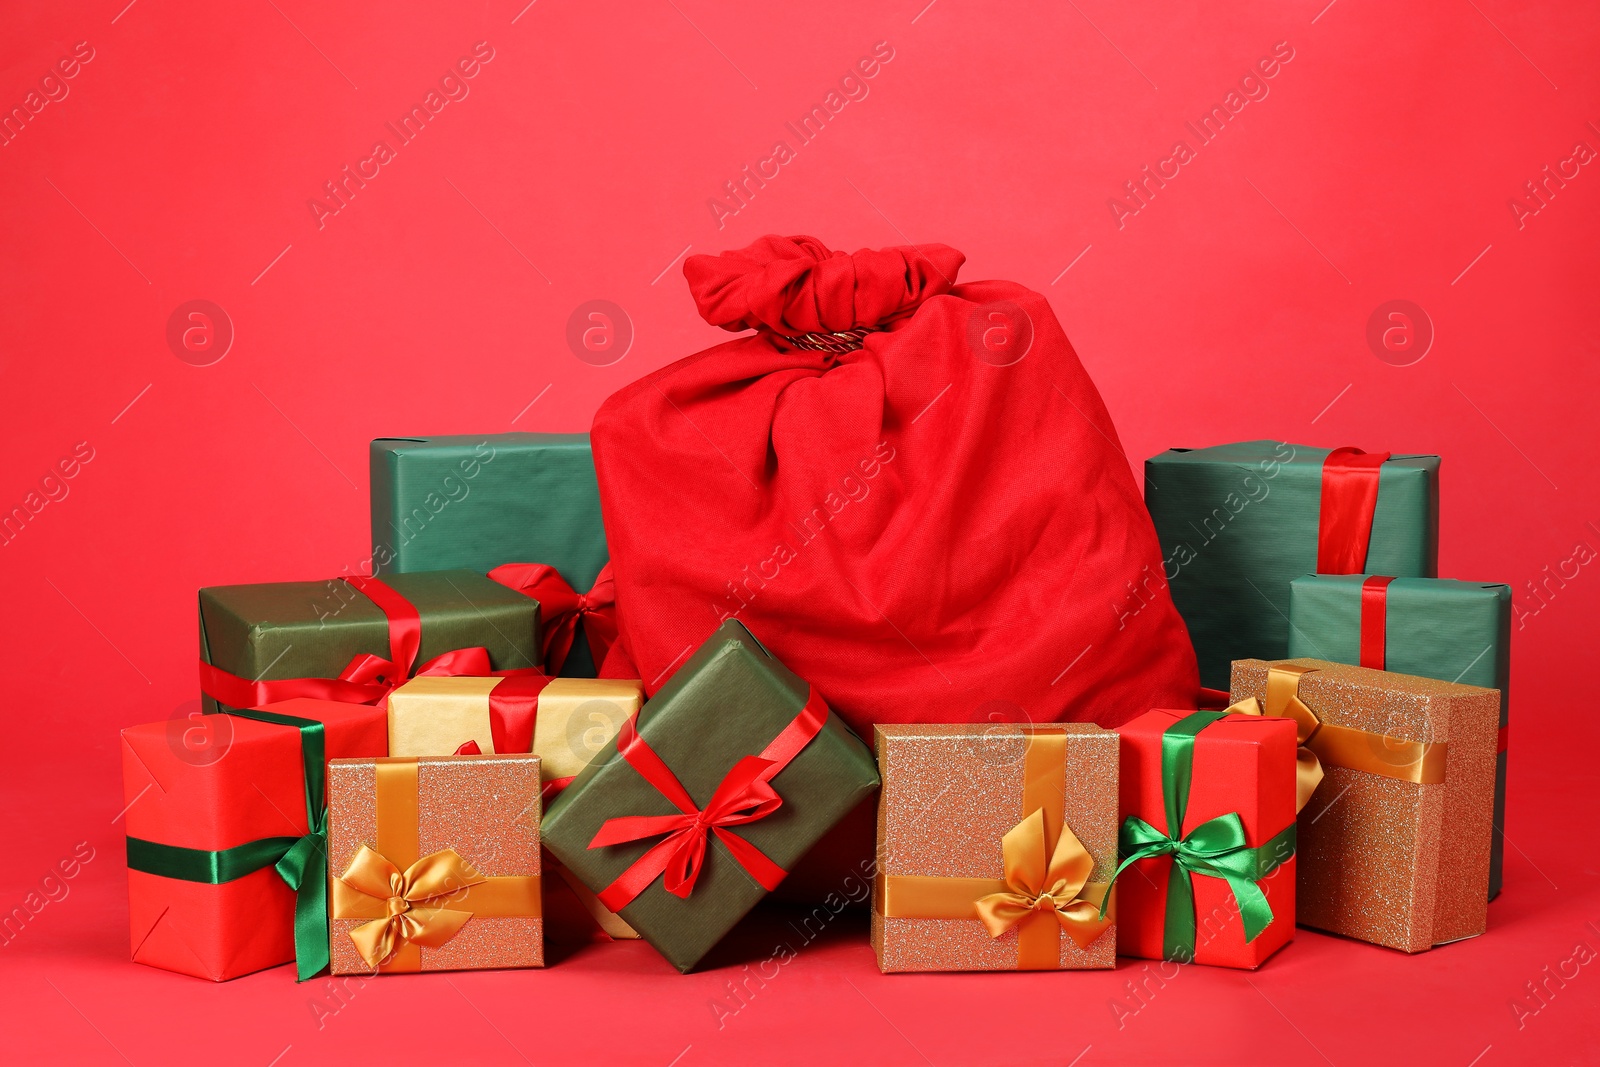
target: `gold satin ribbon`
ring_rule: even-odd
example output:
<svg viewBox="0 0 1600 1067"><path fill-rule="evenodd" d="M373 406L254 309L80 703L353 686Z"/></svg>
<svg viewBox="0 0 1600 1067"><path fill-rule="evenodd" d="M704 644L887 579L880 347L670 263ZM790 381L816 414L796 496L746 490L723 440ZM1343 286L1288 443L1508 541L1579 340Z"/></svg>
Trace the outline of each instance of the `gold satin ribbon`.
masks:
<svg viewBox="0 0 1600 1067"><path fill-rule="evenodd" d="M1041 726L1029 729L1025 759L1023 808L1030 813L1002 838L1004 878L951 878L931 876L877 876L876 895L886 918L945 919L977 919L995 939L1014 927L1018 930L1018 970L1058 969L1060 965L1060 935L1064 933L1085 950L1116 921L1112 907L1102 919L1098 913L1107 891L1106 883L1087 883L1095 863L1061 816L1064 807L1066 735Z"/></svg>
<svg viewBox="0 0 1600 1067"><path fill-rule="evenodd" d="M420 971L422 947L439 948L455 937L472 917L538 917L542 914L540 876L485 877L451 848L419 858L419 828L418 761L414 758L376 759L376 849L361 845L344 873L332 879L330 909L332 919L371 919L349 933L364 962L383 973Z"/></svg>
<svg viewBox="0 0 1600 1067"><path fill-rule="evenodd" d="M1339 767L1420 784L1444 783L1448 745L1444 742L1420 742L1323 722L1298 694L1301 678L1320 668L1289 664L1269 666L1264 709L1254 696L1228 707L1229 712L1290 718L1296 723L1299 752L1297 771L1297 812L1304 808L1323 776L1323 766Z"/></svg>

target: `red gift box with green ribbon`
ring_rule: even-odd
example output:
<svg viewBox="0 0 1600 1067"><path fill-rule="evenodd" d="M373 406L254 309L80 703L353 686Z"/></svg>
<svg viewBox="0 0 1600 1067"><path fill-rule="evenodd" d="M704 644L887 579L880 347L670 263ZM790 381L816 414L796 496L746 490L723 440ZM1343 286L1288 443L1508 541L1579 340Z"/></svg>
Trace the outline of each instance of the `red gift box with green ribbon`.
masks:
<svg viewBox="0 0 1600 1067"><path fill-rule="evenodd" d="M219 982L294 960L301 980L314 976L328 963L325 768L327 759L387 754L386 715L381 707L301 698L256 709L134 726L122 732L132 958L137 962Z"/></svg>
<svg viewBox="0 0 1600 1067"><path fill-rule="evenodd" d="M1293 938L1295 919L1295 859L1298 760L1295 723L1281 718L1264 718L1237 708L1229 711L1151 711L1119 727L1121 738L1120 795L1123 820L1119 843L1120 864L1116 876L1119 955L1253 969Z"/></svg>

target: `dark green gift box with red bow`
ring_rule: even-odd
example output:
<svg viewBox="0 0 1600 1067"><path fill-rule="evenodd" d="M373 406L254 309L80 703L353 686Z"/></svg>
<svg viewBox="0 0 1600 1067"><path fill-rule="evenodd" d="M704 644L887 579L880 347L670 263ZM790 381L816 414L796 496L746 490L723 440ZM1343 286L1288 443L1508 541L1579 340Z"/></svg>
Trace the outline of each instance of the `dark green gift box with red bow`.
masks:
<svg viewBox="0 0 1600 1067"><path fill-rule="evenodd" d="M722 624L574 781L550 805L543 823L544 843L561 862L681 971L690 970L793 866L826 831L876 788L879 781L872 752L825 705L818 693L765 650L745 626L731 620Z"/></svg>

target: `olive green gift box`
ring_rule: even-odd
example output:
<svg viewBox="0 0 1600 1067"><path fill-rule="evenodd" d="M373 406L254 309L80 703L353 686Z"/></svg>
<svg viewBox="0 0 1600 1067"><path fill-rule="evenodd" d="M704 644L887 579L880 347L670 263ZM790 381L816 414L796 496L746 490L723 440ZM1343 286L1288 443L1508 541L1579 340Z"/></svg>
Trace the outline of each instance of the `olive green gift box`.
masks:
<svg viewBox="0 0 1600 1067"><path fill-rule="evenodd" d="M1280 659L1288 657L1289 584L1294 578L1317 569L1323 462L1331 450L1263 439L1196 449L1171 448L1145 462L1145 499L1161 543L1166 581L1196 649L1202 686L1228 690L1231 662L1243 658ZM1431 578L1437 574L1439 456L1396 454L1382 464L1366 564L1367 572ZM1111 610L1138 610L1138 601Z"/></svg>
<svg viewBox="0 0 1600 1067"><path fill-rule="evenodd" d="M760 753L803 710L811 688L763 648L742 623L725 621L643 708L637 730L702 809L725 776L742 757ZM820 732L770 781L783 804L767 817L731 829L787 872L829 828L878 787L879 780L872 752L830 711ZM549 806L542 828L546 847L593 892L600 893L659 841L659 837L593 849L587 846L608 818L628 816L677 815L679 810L620 756L614 739ZM670 895L659 877L618 913L680 971L689 971L767 892L714 835L708 835L704 865L688 898Z"/></svg>
<svg viewBox="0 0 1600 1067"><path fill-rule="evenodd" d="M367 654L390 658L389 625L386 616L370 599L339 578L321 581L268 583L209 587L199 590L201 660L250 681L301 678L336 678L356 655ZM487 649L494 670L539 666L539 606L537 602L474 571L449 570L385 576L382 580L417 608L421 619L421 643L414 668L445 652L479 646ZM205 712L234 710L209 697L202 698Z"/></svg>
<svg viewBox="0 0 1600 1067"><path fill-rule="evenodd" d="M1502 879L1507 753L1503 742L1508 725L1512 589L1508 585L1425 578L1397 578L1387 584L1385 595L1384 669L1392 672L1499 690L1501 742L1497 758L1489 885L1490 900L1500 893ZM1360 665L1362 587L1367 575L1304 575L1293 580L1290 591L1288 656Z"/></svg>
<svg viewBox="0 0 1600 1067"><path fill-rule="evenodd" d="M462 568L484 573L506 563L542 563L552 566L581 594L590 588L608 557L595 472L588 434L506 433L500 434L379 438L370 444L370 499L374 573L379 575ZM570 676L594 676L597 669L581 631L561 673Z"/></svg>

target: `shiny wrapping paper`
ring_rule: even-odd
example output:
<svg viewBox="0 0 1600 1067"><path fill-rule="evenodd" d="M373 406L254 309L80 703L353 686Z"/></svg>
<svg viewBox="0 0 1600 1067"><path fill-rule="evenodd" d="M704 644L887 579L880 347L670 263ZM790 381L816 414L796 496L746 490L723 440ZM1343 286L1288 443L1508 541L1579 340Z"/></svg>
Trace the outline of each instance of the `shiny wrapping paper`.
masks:
<svg viewBox="0 0 1600 1067"><path fill-rule="evenodd" d="M1364 758L1406 774L1417 761L1403 751L1405 741L1426 745L1432 759L1444 744L1443 781L1427 784L1337 765L1323 757L1323 780L1300 815L1296 915L1300 924L1412 953L1485 931L1500 694L1495 690L1305 658L1288 661L1241 660L1233 665L1232 696L1236 700L1254 697L1267 703L1269 668L1283 665L1316 668L1300 677L1297 695L1322 723L1376 735L1364 747Z"/></svg>
<svg viewBox="0 0 1600 1067"><path fill-rule="evenodd" d="M408 759L330 761L328 775L331 969L334 974L370 974L375 970L362 956L351 934L384 912L384 902L376 902L360 917L343 917L337 882L364 846L381 854L401 870L441 850L452 850L489 881L516 891L533 878L532 899L517 908L478 907L471 896L457 892L443 906L473 912L459 931L439 946L409 947L415 954L410 965L397 956L377 967L377 972L543 967L543 922L538 906L537 882L541 877L539 757L529 755L479 755ZM385 764L403 771L415 767L414 786L403 786L387 797L379 791ZM401 818L412 803L414 819ZM403 910L390 900L389 913Z"/></svg>
<svg viewBox="0 0 1600 1067"><path fill-rule="evenodd" d="M1196 735L1182 833L1187 834L1206 821L1237 811L1250 848L1261 848L1296 820L1296 731L1292 721L1235 714L1206 726ZM1192 879L1196 920L1193 963L1253 969L1293 939L1296 915L1296 859L1290 858L1257 883L1272 908L1272 922L1253 940L1247 942L1236 899L1225 880L1196 873ZM1133 815L1167 833L1163 781L1163 733L1190 712L1154 710L1119 727L1121 738L1121 817ZM1123 956L1163 959L1170 856L1139 860L1118 878L1118 951Z"/></svg>
<svg viewBox="0 0 1600 1067"><path fill-rule="evenodd" d="M643 705L643 687L638 680L529 677L417 677L394 691L388 699L389 753L395 756L440 756L454 754L463 742L474 741L483 753L497 752L491 713L491 699L527 705L521 712L532 716L531 751L541 757L541 775L546 787L573 779ZM635 939L639 935L615 914L606 909L580 881L546 857L552 878L546 880L547 936L554 941L588 934L594 925L612 938Z"/></svg>
<svg viewBox="0 0 1600 1067"><path fill-rule="evenodd" d="M553 566L580 592L591 587L608 554L588 434L507 433L503 434L376 439L370 445L371 521L374 573L385 577L403 573L464 568L483 574L505 563L540 562ZM561 672L569 676L594 676L595 666L585 638L580 634Z"/></svg>
<svg viewBox="0 0 1600 1067"><path fill-rule="evenodd" d="M1011 724L879 725L874 734L882 782L878 811L877 880L871 926L872 941L882 972L1019 970L1020 925L993 938L977 916L950 918L886 917L886 897L897 891L896 879L980 879L1002 883L1007 871L1002 840L1030 814L1029 799L1040 789L1054 797L1049 825L1059 816L1093 859L1090 887L1109 882L1117 861L1118 793L1118 734L1087 723L1027 727ZM1063 969L1112 968L1119 935L1114 924L1084 948L1061 932L1056 965ZM1030 731L1065 738L1064 774L1042 783L1030 782Z"/></svg>
<svg viewBox="0 0 1600 1067"><path fill-rule="evenodd" d="M1170 449L1145 461L1145 498L1159 537L1171 594L1186 623L1198 657L1202 686L1227 689L1230 661L1247 657L1280 658L1287 656L1289 585L1293 578L1317 570L1323 463L1331 450L1271 441L1252 441L1195 449ZM1439 456L1397 454L1382 465L1365 569L1373 573L1432 577L1437 571ZM1126 609L1140 606L1136 598Z"/></svg>
<svg viewBox="0 0 1600 1067"><path fill-rule="evenodd" d="M1384 635L1385 670L1500 690L1501 699L1489 889L1490 900L1500 892L1503 862L1511 631L1511 588L1503 584L1420 578L1395 578L1387 584ZM1359 665L1362 635L1362 588L1366 575L1304 575L1291 582L1289 657L1311 657Z"/></svg>
<svg viewBox="0 0 1600 1067"><path fill-rule="evenodd" d="M390 657L389 621L372 601L340 580L204 587L199 594L201 660L248 680L336 678L359 653ZM384 576L387 583L418 609L421 617L421 641L418 665L450 650L479 646L486 648L495 671L539 666L539 612L538 603L475 572L458 570ZM218 703L206 696L203 701L207 711L218 710Z"/></svg>
<svg viewBox="0 0 1600 1067"><path fill-rule="evenodd" d="M131 837L189 849L222 850L267 838L307 834L301 738L295 729L232 716L199 716L131 727L121 732L126 832ZM219 982L294 960L295 893L271 866L216 886L129 870L129 915L133 961ZM382 756L386 749L386 733L382 708L297 698L269 706L267 710L324 723L326 754L331 757Z"/></svg>
<svg viewBox="0 0 1600 1067"><path fill-rule="evenodd" d="M809 703L811 687L770 655L741 623L724 622L655 695L639 718L638 732L702 810L731 770L745 757L764 751ZM731 829L785 872L834 824L877 788L878 779L871 752L830 712L818 733L769 783L783 803L769 815ZM671 816L679 810L610 743L551 804L544 828L547 848L593 892L602 893L661 840L654 838L590 849L589 845L608 819L631 816ZM714 835L707 840L703 865L687 898L670 894L659 876L618 913L678 969L688 971L768 892Z"/></svg>

